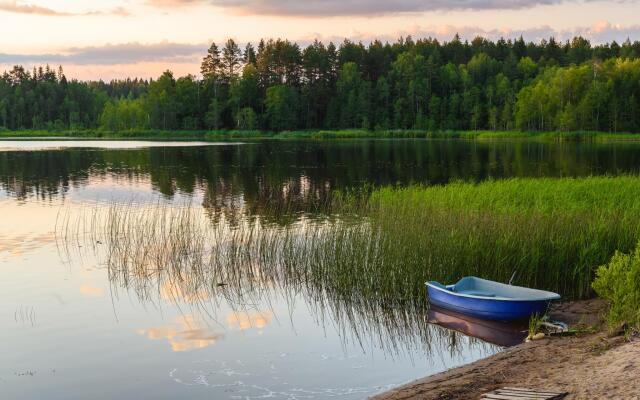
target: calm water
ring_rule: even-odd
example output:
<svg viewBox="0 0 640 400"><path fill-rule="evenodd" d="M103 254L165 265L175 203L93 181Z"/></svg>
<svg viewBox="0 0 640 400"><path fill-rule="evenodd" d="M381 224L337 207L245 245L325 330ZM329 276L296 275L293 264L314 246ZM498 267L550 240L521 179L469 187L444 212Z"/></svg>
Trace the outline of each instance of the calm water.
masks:
<svg viewBox="0 0 640 400"><path fill-rule="evenodd" d="M382 309L368 306L375 298L356 303L341 302L299 289L295 282L263 282L258 278L250 282L218 286L218 282L206 282L201 271L164 275L143 268L124 279L107 267L114 264L112 243L61 234L64 216L82 216L122 205L144 211L162 206L171 209L190 204L211 223L231 225L256 218L278 225L301 224L321 211L323 202L332 190L382 184L436 184L458 179L475 180L516 176L571 176L636 173L640 165L640 146L633 144L551 144L526 142L398 141L203 143L27 141L0 141L0 375L0 398L119 398L312 399L360 399L403 383L493 354L500 348L428 324L425 310ZM285 215L280 210L295 210Z"/></svg>

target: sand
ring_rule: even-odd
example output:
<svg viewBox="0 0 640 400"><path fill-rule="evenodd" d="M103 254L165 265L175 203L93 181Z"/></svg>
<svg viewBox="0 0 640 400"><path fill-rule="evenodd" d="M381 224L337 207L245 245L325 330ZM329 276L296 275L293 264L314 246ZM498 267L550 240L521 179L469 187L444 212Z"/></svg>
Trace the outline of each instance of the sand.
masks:
<svg viewBox="0 0 640 400"><path fill-rule="evenodd" d="M521 344L486 359L419 380L374 397L378 400L421 399L477 399L482 394L500 387L509 386L542 389L570 393L565 399L609 399L640 400L640 340L633 338L609 337L602 323L603 303L597 300L565 303L555 307L551 318L564 321L575 327L591 326L595 332L568 337L553 337Z"/></svg>

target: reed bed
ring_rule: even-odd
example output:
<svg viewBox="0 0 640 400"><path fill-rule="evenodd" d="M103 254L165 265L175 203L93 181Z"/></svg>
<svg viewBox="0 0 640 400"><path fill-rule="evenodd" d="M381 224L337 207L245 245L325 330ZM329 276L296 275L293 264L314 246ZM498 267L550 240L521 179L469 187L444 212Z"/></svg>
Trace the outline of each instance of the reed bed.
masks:
<svg viewBox="0 0 640 400"><path fill-rule="evenodd" d="M188 269L208 274L207 279L215 283L243 282L244 287L258 280L267 280L270 285L301 288L310 287L339 297L376 298L383 302L421 302L425 299L424 281L434 279L451 282L467 274L507 282L515 270L517 284L557 291L567 298L584 298L592 295L591 285L596 267L606 263L616 250L629 252L640 238L640 177L555 178L530 178L430 186L388 187L334 195L331 218L299 220L288 224L267 223L259 218L235 220L232 225L223 219L208 220L194 207L157 206L140 208L136 213L129 205L111 206L104 217L81 218L84 232L91 232L95 240L108 243L107 263L112 270L137 276L149 273L149 265L181 271Z"/></svg>
<svg viewBox="0 0 640 400"><path fill-rule="evenodd" d="M615 250L630 251L640 238L640 177L616 177L512 179L475 184L459 182L441 186L364 188L347 193L335 193L324 219L299 216L290 223L275 223L272 216L226 219L224 213L213 218L198 206L162 204L150 205L122 204L88 210L84 215L63 215L57 230L66 248L80 244L95 251L106 266L112 285L135 291L141 299L160 297L201 305L206 302L225 301L240 308L270 301L270 296L303 297L322 323L328 317L336 328L351 340L372 339L381 347L396 351L409 346L429 347L435 340L454 340L426 323L426 280L439 280L449 283L469 274L506 282L516 270L515 284L557 291L567 298L584 298L593 295L591 285L596 268L608 261ZM278 210L276 214L289 215L297 210Z"/></svg>
<svg viewBox="0 0 640 400"><path fill-rule="evenodd" d="M411 354L417 349L434 353L445 350L452 356L462 356L467 345L490 354L496 351L495 347L440 327L427 324L425 304L416 301L402 302L363 296L348 271L348 263L341 263L335 274L331 274L331 259L323 256L341 247L341 243L354 243L343 251L350 252L356 242L371 237L366 223L353 217L332 219L307 219L285 226L257 218L229 221L223 216L212 218L201 209L190 205L177 206L164 203L144 206L132 203L67 210L60 216L56 230L60 247L69 259L85 260L87 250L105 266L115 296L120 288L134 292L139 299L157 304L166 300L182 307L187 304L216 319L215 310L223 302L239 312L267 306L274 300L284 298L293 304L300 297L311 310L320 326L334 328L345 343L354 343L367 347L373 345L384 350L387 355Z"/></svg>
<svg viewBox="0 0 640 400"><path fill-rule="evenodd" d="M450 282L466 275L474 275L505 282L516 271L515 283L559 292L566 298L584 298L592 295L591 284L596 268L607 261L616 250L628 251L634 247L640 236L640 177L624 177L554 178L513 179L478 183L457 183L432 187L385 188L374 190L368 200L366 213L380 235L376 240L380 259L375 263L381 268L366 268L376 274L375 280L384 280L387 292L416 297L424 292L423 282L429 278Z"/></svg>

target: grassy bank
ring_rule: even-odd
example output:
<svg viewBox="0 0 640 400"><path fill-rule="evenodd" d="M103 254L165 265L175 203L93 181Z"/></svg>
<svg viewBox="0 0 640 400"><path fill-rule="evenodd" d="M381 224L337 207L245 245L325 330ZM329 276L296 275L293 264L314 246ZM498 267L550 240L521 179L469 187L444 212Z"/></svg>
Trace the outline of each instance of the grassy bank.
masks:
<svg viewBox="0 0 640 400"><path fill-rule="evenodd" d="M153 130L112 131L96 130L76 130L60 131L28 130L12 131L0 129L0 138L69 137L73 138L118 139L192 140L258 139L324 139L407 138L459 139L476 140L517 139L527 139L561 141L640 141L640 134L628 133L588 132L579 131L575 132L532 132L510 131L435 131L413 130L378 130L374 131L354 129L340 130L312 130L273 132L267 131L248 131L232 130L210 131L175 131Z"/></svg>

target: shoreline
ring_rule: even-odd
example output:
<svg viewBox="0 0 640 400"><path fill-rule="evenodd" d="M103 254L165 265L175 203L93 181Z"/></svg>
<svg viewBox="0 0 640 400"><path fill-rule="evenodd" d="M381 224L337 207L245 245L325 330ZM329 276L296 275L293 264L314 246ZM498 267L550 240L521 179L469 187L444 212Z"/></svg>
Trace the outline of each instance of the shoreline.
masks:
<svg viewBox="0 0 640 400"><path fill-rule="evenodd" d="M640 142L640 133L634 133L622 132L618 133L581 131L562 132L488 131L430 131L408 130L387 130L373 131L357 129L331 130L309 130L276 132L264 131L161 131L151 130L129 131L105 131L93 129L74 131L58 131L26 130L10 131L0 130L0 140L54 140L59 139L74 140L161 140L186 141L201 140L208 141L245 140L285 140L308 139L318 140L347 139L450 139L473 140L534 140L558 142Z"/></svg>
<svg viewBox="0 0 640 400"><path fill-rule="evenodd" d="M434 375L426 377L372 397L375 400L395 400L418 399L424 400L447 399L478 399L481 394L506 386L569 392L567 400L604 398L619 399L640 399L640 382L637 378L640 368L640 340L621 336L609 337L601 317L606 307L602 300L595 299L558 304L550 314L551 319L567 322L571 327L580 329L585 332L574 336L550 337L517 345L490 357Z"/></svg>

